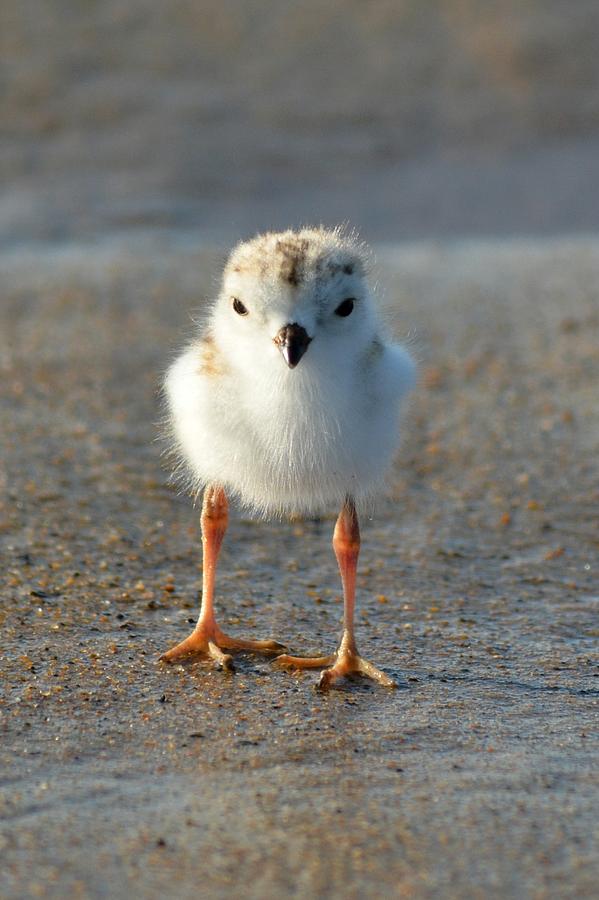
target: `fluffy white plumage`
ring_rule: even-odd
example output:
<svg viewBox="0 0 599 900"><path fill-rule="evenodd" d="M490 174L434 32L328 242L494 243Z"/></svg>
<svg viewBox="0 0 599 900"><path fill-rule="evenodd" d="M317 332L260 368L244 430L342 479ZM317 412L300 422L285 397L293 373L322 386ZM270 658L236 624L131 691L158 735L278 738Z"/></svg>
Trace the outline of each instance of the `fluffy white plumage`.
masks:
<svg viewBox="0 0 599 900"><path fill-rule="evenodd" d="M400 405L415 379L415 365L405 348L387 341L366 277L366 254L363 246L340 231L320 228L261 235L234 248L225 268L221 290L202 333L171 366L165 382L172 432L178 453L188 466L196 489L215 483L256 513L271 515L311 513L340 506L349 494L360 503L381 487L398 445ZM284 327L293 324L304 330L310 341L296 367L289 367L276 340ZM353 300L338 312L341 303Z"/></svg>

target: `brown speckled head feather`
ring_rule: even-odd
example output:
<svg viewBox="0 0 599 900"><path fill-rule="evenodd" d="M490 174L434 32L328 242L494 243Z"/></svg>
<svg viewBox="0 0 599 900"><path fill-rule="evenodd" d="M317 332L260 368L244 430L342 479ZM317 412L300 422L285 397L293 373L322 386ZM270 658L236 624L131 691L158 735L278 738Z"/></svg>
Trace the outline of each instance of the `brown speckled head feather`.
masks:
<svg viewBox="0 0 599 900"><path fill-rule="evenodd" d="M311 272L321 279L333 278L339 275L364 275L367 268L367 251L353 236L344 234L342 230L317 227L279 233L267 232L237 246L233 251L225 269L225 276L230 273L247 274L281 281L294 287L301 285Z"/></svg>

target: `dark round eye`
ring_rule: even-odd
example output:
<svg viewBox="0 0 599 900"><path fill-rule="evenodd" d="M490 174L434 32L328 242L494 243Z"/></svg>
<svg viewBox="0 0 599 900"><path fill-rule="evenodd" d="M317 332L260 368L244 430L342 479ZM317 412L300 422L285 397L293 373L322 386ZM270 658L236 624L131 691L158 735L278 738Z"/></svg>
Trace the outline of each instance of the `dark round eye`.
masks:
<svg viewBox="0 0 599 900"><path fill-rule="evenodd" d="M353 298L347 298L339 304L339 305L335 310L336 315L342 317L346 317L350 315L353 311L355 302Z"/></svg>
<svg viewBox="0 0 599 900"><path fill-rule="evenodd" d="M233 308L236 313L242 316L248 315L248 310L244 304L237 298L233 298Z"/></svg>

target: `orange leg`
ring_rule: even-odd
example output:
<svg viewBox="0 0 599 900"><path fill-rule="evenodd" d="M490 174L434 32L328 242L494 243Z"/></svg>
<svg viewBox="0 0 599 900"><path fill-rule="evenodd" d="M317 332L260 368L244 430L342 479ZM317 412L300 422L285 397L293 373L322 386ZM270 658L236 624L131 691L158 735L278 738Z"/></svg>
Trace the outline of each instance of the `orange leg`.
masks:
<svg viewBox="0 0 599 900"><path fill-rule="evenodd" d="M247 650L272 654L284 649L284 645L272 640L247 640L230 637L220 630L215 618L214 607L214 587L217 562L221 546L228 525L228 504L224 490L216 486L209 486L205 489L201 518L203 554L203 586L201 607L198 621L192 633L182 642L163 654L159 659L170 662L192 654L202 654L211 656L221 667L232 670L232 656L223 650Z"/></svg>
<svg viewBox="0 0 599 900"><path fill-rule="evenodd" d="M357 673L367 676L386 686L393 687L397 684L388 676L359 655L354 635L355 588L357 564L360 547L360 535L357 515L352 498L348 498L342 508L336 523L333 538L333 546L341 575L344 597L344 624L342 638L337 652L331 656L308 658L290 656L286 654L277 657L276 664L292 668L318 668L329 665L321 674L319 688L326 690L340 677Z"/></svg>

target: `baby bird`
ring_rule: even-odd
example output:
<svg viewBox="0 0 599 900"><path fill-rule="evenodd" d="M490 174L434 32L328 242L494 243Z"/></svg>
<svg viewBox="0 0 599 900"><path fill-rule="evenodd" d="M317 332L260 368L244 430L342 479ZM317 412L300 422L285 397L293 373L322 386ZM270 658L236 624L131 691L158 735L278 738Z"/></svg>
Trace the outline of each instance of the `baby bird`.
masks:
<svg viewBox="0 0 599 900"><path fill-rule="evenodd" d="M343 638L335 655L312 658L278 655L277 664L292 668L324 668L318 685L325 690L340 677L358 672L390 687L394 681L358 654L354 633L355 586L360 537L356 506L381 488L398 446L400 403L415 381L415 364L404 347L387 342L366 280L367 254L363 246L339 229L331 230L322 227L263 234L235 247L225 266L220 293L212 308L203 334L184 351L167 372L166 390L172 433L178 454L188 467L195 489L204 491L201 519L203 551L203 592L199 619L191 635L160 658L170 662L192 653L207 654L225 668L233 666L229 650L248 650L276 654L285 648L273 640L248 640L227 636L217 624L214 609L214 582L218 556L227 525L229 496L259 515L278 516L319 513L334 508L340 509L333 536L333 546L341 576L344 598Z"/></svg>

